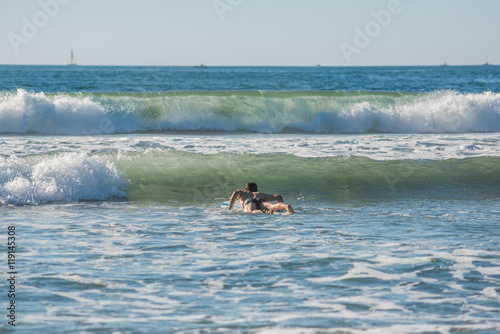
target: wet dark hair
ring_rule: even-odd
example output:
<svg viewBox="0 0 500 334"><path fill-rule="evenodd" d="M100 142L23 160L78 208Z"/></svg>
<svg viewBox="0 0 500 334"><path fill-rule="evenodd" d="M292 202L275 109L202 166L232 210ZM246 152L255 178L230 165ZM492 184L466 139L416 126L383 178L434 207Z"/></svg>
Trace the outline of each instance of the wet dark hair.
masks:
<svg viewBox="0 0 500 334"><path fill-rule="evenodd" d="M246 186L246 190L250 191L251 192L256 192L258 191L257 186L257 184L253 182L248 182Z"/></svg>

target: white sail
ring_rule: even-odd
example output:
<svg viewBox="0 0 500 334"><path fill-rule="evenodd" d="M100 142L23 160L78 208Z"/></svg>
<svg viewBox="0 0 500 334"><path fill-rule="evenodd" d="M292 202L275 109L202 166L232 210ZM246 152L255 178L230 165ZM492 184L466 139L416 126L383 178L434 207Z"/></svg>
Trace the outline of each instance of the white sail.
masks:
<svg viewBox="0 0 500 334"><path fill-rule="evenodd" d="M71 56L70 63L67 65L71 66L75 66L77 65L76 62L76 58L75 58L73 50L71 50Z"/></svg>

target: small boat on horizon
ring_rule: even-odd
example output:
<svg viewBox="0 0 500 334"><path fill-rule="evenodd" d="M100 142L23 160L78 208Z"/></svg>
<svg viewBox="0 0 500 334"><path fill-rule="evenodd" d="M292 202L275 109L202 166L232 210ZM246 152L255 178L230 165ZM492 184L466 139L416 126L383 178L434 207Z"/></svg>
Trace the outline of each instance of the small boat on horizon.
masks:
<svg viewBox="0 0 500 334"><path fill-rule="evenodd" d="M73 50L71 50L70 63L66 65L71 66L77 66L76 61L76 60Z"/></svg>

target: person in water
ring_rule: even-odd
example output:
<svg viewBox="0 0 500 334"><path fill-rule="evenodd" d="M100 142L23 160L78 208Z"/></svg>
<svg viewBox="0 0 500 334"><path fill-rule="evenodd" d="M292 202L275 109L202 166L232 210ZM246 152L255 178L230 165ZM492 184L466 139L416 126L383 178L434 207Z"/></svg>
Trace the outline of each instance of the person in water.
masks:
<svg viewBox="0 0 500 334"><path fill-rule="evenodd" d="M295 212L291 206L284 203L281 195L271 195L259 192L256 183L252 182L248 182L244 190L238 190L234 191L231 197L228 210L232 209L236 201L238 199L244 212L253 213L257 213L261 212L271 214L275 212L286 211L290 214L295 213ZM278 203L274 204L269 201L277 201Z"/></svg>

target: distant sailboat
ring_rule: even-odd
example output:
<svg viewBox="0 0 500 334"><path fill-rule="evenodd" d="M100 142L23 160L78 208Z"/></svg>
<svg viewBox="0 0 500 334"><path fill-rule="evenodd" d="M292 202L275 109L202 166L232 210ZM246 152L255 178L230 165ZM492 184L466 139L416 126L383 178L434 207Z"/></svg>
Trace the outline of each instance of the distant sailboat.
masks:
<svg viewBox="0 0 500 334"><path fill-rule="evenodd" d="M76 61L73 50L71 50L71 55L70 64L69 62L68 66L77 66Z"/></svg>

